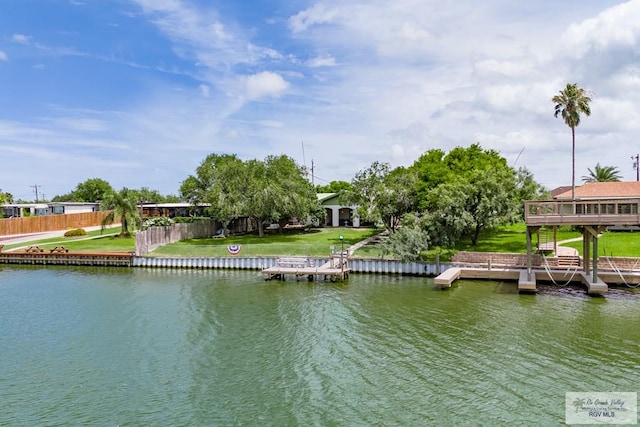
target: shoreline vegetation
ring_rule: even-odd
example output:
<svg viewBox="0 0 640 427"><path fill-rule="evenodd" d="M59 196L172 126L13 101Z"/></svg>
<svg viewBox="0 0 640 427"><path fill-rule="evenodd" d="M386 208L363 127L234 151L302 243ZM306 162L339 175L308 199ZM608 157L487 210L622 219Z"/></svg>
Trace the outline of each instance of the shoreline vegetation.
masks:
<svg viewBox="0 0 640 427"><path fill-rule="evenodd" d="M284 233L275 233L259 237L255 235L241 235L222 238L210 238L187 240L165 245L148 254L148 256L189 257L229 257L228 245L239 245L241 256L282 256L289 255L326 256L332 252L338 252L366 239L376 236L385 230L378 228L337 228L313 228L308 231L288 231ZM84 252L98 251L105 252L133 252L135 244L135 237L118 237L119 227L102 231L98 230L90 231L84 237L55 237L5 245L3 251L21 250L33 246L37 246L46 250L61 246L71 251ZM524 224L519 223L500 227L486 233L476 246L472 246L468 241L462 241L453 249L434 248L423 254L423 260L433 260L439 253L441 261L448 261L456 251L526 253ZM606 232L600 237L599 256L640 257L640 240L634 232ZM397 259L394 255L383 255L378 238L371 243L357 249L352 256L356 258L374 258ZM557 241L566 246L582 251L581 233L568 228L560 228L556 235ZM550 231L547 238L553 238Z"/></svg>

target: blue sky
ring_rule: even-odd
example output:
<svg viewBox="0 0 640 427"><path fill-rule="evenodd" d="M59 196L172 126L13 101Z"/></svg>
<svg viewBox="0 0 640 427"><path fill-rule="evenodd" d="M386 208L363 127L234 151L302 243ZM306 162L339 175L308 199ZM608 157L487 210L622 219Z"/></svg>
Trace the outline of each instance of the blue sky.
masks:
<svg viewBox="0 0 640 427"><path fill-rule="evenodd" d="M553 116L551 98L569 81L588 89L592 97L592 114L577 127L576 180L597 164L617 166L626 180L637 179L631 158L640 151L640 2L607 0L523 1L502 0L441 2L428 0L220 1L137 0L0 0L0 189L23 199L34 199L33 185L48 198L73 190L78 183L90 178L104 178L117 189L146 187L177 195L180 184L209 153L234 153L246 160L285 153L310 168L313 160L316 185L351 178L374 161L388 161L392 166L411 165L424 151L434 148L450 149L475 143L498 150L512 165L529 167L538 181L550 188L571 183L571 141L569 128Z"/></svg>

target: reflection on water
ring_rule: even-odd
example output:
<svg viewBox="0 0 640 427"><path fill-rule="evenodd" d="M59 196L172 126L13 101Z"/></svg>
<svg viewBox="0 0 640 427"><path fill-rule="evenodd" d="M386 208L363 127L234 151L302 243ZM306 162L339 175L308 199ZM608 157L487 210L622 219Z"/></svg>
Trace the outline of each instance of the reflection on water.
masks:
<svg viewBox="0 0 640 427"><path fill-rule="evenodd" d="M0 425L83 424L116 425L372 425L541 425L564 423L564 394L568 391L635 391L640 333L634 324L640 319L640 292L616 288L603 298L589 298L581 288L543 287L538 295L518 295L515 283L461 281L448 291L437 290L430 279L365 275L354 275L345 283L311 283L304 281L263 281L257 273L232 271L6 268L0 272L1 355L0 360L0 400L7 411L0 412Z"/></svg>

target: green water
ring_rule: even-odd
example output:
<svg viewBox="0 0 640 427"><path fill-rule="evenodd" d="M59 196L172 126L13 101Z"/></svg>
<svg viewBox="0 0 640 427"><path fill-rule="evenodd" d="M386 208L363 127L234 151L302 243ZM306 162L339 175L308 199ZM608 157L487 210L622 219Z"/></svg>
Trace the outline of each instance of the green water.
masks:
<svg viewBox="0 0 640 427"><path fill-rule="evenodd" d="M354 275L344 284L265 281L256 272L122 269L6 268L0 269L0 425L70 425L129 426L148 425L225 426L462 425L563 425L565 412L564 401L566 391L638 391L640 293L628 290L611 291L605 298L589 298L579 288L544 288L538 295L517 295L514 283L460 282L448 291L437 291L429 279L365 275Z"/></svg>

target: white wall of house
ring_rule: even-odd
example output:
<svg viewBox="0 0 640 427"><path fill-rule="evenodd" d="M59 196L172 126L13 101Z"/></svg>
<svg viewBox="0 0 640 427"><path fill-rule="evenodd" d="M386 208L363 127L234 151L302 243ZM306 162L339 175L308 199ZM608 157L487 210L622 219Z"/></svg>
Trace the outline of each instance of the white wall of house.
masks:
<svg viewBox="0 0 640 427"><path fill-rule="evenodd" d="M360 221L359 217L355 214L356 210L356 206L327 205L326 205L324 205L324 209L331 211L331 221L326 221L326 224L334 227L345 226L344 219L340 217L340 212L342 208L344 214L344 209L349 209L351 212L350 217L350 221L346 224L355 227L360 227Z"/></svg>
<svg viewBox="0 0 640 427"><path fill-rule="evenodd" d="M46 215L49 213L47 204L37 203L25 203L23 204L6 204L2 205L2 211L0 217L23 217L26 215L34 216L37 215Z"/></svg>
<svg viewBox="0 0 640 427"><path fill-rule="evenodd" d="M91 203L69 202L58 202L54 203L49 203L49 214L74 214L79 213L94 212L99 211L99 203Z"/></svg>

